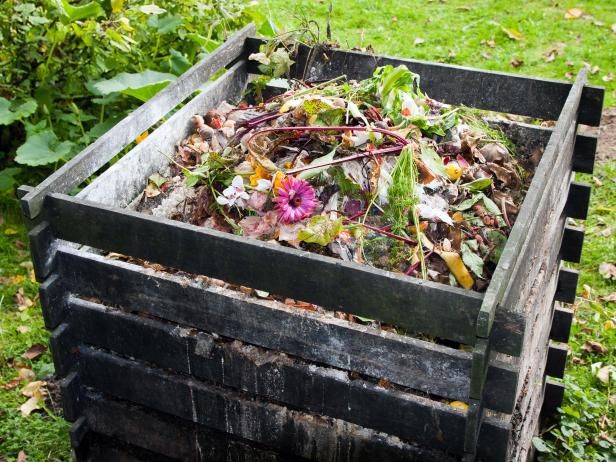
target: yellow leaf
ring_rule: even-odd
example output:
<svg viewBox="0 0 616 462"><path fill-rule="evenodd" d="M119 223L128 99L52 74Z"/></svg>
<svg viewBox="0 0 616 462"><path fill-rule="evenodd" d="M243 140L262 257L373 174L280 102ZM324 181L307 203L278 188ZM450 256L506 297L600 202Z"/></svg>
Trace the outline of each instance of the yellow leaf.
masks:
<svg viewBox="0 0 616 462"><path fill-rule="evenodd" d="M35 376L34 372L32 370L25 368L20 368L18 371L18 375L22 380L30 382L30 381L34 380Z"/></svg>
<svg viewBox="0 0 616 462"><path fill-rule="evenodd" d="M18 232L16 229L9 227L7 227L4 232L5 235L10 236L18 234Z"/></svg>
<svg viewBox="0 0 616 462"><path fill-rule="evenodd" d="M510 39L519 41L523 38L523 34L515 29L509 29L502 27L501 28L502 30Z"/></svg>
<svg viewBox="0 0 616 462"><path fill-rule="evenodd" d="M577 19L581 17L583 13L583 11L579 8L572 8L566 11L564 18L569 19Z"/></svg>
<svg viewBox="0 0 616 462"><path fill-rule="evenodd" d="M38 398L34 396L30 398L23 404L19 408L23 416L25 417L29 416L32 412L33 411L37 409L40 409L39 403L39 399Z"/></svg>
<svg viewBox="0 0 616 462"><path fill-rule="evenodd" d="M450 402L449 405L455 408L460 409L467 412L469 407L468 404L461 401L452 401L454 402Z"/></svg>
<svg viewBox="0 0 616 462"><path fill-rule="evenodd" d="M605 321L603 326L605 330L612 330L616 327L613 321L612 320L609 320Z"/></svg>
<svg viewBox="0 0 616 462"><path fill-rule="evenodd" d="M123 7L124 0L111 0L110 2L113 14L114 13L118 13L122 11Z"/></svg>
<svg viewBox="0 0 616 462"><path fill-rule="evenodd" d="M148 137L149 133L147 130L141 134L138 136L137 136L135 140L138 145L140 143Z"/></svg>
<svg viewBox="0 0 616 462"><path fill-rule="evenodd" d="M459 254L455 252L446 252L435 249L435 251L445 262L459 284L465 289L469 289L473 286L474 282L473 278L464 264Z"/></svg>
<svg viewBox="0 0 616 462"><path fill-rule="evenodd" d="M47 382L38 380L40 381L33 381L29 383L24 386L21 392L24 396L29 397L35 397L38 399L42 399L46 392L44 388Z"/></svg>

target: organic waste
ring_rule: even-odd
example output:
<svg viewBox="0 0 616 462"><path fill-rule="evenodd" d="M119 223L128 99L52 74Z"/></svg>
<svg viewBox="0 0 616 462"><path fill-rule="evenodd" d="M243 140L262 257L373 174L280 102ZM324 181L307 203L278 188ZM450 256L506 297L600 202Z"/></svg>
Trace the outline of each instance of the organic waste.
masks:
<svg viewBox="0 0 616 462"><path fill-rule="evenodd" d="M421 92L419 76L403 66L379 66L372 77L361 81L348 80L343 76L325 82L285 81L288 90L256 105L222 103L217 109L193 117L194 131L177 146L168 177L158 174L151 176L144 201L159 201L153 211L194 224L322 254L412 276L480 291L485 289L506 242L525 192L527 172L513 154L511 144L500 131L490 128L476 112L464 107L453 107L434 100ZM164 204L180 196L183 204L170 212Z"/></svg>

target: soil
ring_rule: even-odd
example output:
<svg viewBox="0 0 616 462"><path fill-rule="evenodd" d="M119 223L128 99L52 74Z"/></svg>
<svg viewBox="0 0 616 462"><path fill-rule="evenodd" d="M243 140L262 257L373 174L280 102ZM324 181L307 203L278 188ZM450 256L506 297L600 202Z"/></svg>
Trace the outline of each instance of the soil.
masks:
<svg viewBox="0 0 616 462"><path fill-rule="evenodd" d="M616 107L604 109L602 116L599 132L599 139L596 158L598 162L616 161Z"/></svg>

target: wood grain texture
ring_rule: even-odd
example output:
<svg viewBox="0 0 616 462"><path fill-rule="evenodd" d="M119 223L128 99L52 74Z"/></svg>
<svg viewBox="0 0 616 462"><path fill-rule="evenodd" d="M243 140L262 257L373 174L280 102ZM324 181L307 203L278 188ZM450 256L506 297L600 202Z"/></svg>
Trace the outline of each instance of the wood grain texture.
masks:
<svg viewBox="0 0 616 462"><path fill-rule="evenodd" d="M37 186L34 190L26 194L21 200L22 207L25 217L32 219L40 213L45 196L51 192L68 192L102 167L125 147L134 141L136 137L148 129L189 96L218 71L240 56L244 49L244 40L255 32L255 26L250 24L234 34L223 44L144 104L134 111Z"/></svg>
<svg viewBox="0 0 616 462"><path fill-rule="evenodd" d="M339 49L326 49L320 46L313 55L314 59L309 56L310 51L308 47L300 46L294 69L295 76L311 79L326 79L345 75L351 79L361 79L371 77L376 67L390 64L396 66L403 64L421 76L421 89L432 98L450 104L461 104L482 109L552 120L558 120L572 85L567 82L537 78L417 60L395 58ZM582 89L579 123L595 126L599 126L604 93L604 89L600 87L587 86ZM248 52L256 52L262 41L258 39L249 39L247 43ZM259 73L255 62L249 71Z"/></svg>
<svg viewBox="0 0 616 462"><path fill-rule="evenodd" d="M393 324L412 331L469 344L475 343L475 321L482 298L481 294L429 281L414 278L332 258L170 220L153 217L131 211L109 207L62 195L49 195L47 201L47 217L57 238L80 243L96 248L129 255L196 274L204 275L285 296L314 303L329 309L347 312Z"/></svg>

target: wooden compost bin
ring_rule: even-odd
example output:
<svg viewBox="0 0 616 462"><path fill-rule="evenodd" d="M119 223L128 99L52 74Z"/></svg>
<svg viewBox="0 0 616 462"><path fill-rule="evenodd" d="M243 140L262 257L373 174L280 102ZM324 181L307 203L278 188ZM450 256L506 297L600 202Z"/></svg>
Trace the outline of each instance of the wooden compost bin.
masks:
<svg viewBox="0 0 616 462"><path fill-rule="evenodd" d="M560 304L573 302L578 274L561 266L561 260L579 262L584 231L566 225L567 217L586 218L590 187L573 181L573 171L592 173L596 138L577 134L577 124L599 125L604 90L586 85L583 71L572 84L433 63L375 56L358 52L300 47L294 72L312 79L327 79L343 74L356 79L369 77L377 65L404 64L421 76L422 87L434 100L555 121L553 129L518 123L501 123L509 135L524 149L540 149L544 152L487 292L477 293L135 212L126 207L143 189L149 176L165 167L176 143L190 130L190 117L216 106L225 99L238 100L256 66L246 58L262 43L249 25L35 188L21 187L23 210L31 230L31 248L47 327L52 331L51 346L62 389L65 418L73 423L71 437L76 460L189 460L266 461L291 460L347 461L457 460L508 461L529 459L541 412L552 413L562 398L563 386L549 377L563 377L567 341L572 312ZM464 350L375 329L202 283L190 274L203 275L378 320L471 347ZM74 197L67 194L168 113L223 67L228 70ZM173 274L105 257L106 252L115 252L180 270ZM444 399L468 402L468 412L448 405ZM395 386L378 386L381 377Z"/></svg>

